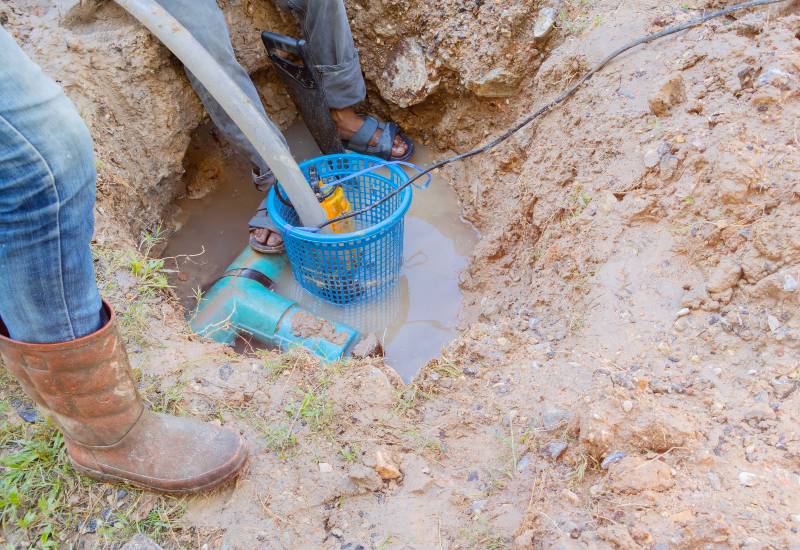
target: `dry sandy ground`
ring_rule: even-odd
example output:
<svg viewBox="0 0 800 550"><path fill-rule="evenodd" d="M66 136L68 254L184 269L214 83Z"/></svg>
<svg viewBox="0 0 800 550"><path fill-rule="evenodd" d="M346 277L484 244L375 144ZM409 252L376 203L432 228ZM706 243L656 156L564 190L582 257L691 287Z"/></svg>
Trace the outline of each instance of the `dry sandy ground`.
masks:
<svg viewBox="0 0 800 550"><path fill-rule="evenodd" d="M134 364L148 376L163 379L159 395L170 393L174 408L236 426L256 448L248 471L235 486L188 502L188 511L163 545L236 548L413 549L502 548L800 548L800 289L800 10L796 2L720 20L628 53L590 81L571 101L490 154L448 169L465 213L483 234L462 284L466 296L462 334L408 386L374 359L324 369L298 355L245 358L188 336L174 301L157 293L142 306L145 337L130 323ZM400 120L414 135L447 150L465 150L551 97L619 43L730 2L564 1L550 40L533 40L533 29L542 1L347 2L371 89L371 107ZM11 0L6 8L10 28L76 101L95 132L101 169L98 250L131 242L180 192L181 158L203 114L174 61L144 32L108 3L64 14L43 2ZM265 2L224 2L242 59L261 79L270 110L289 119L286 99L274 85L248 29L291 24ZM124 310L137 283L110 260L99 269L111 282L105 289ZM396 80L410 72L412 85ZM102 540L84 537L87 548Z"/></svg>

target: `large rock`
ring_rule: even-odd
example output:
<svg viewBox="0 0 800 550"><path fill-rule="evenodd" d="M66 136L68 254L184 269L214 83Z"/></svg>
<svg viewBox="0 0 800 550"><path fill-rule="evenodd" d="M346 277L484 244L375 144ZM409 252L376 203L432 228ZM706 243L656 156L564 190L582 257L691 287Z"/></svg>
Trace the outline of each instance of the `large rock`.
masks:
<svg viewBox="0 0 800 550"><path fill-rule="evenodd" d="M467 86L476 96L485 97L500 98L513 96L517 93L520 77L507 69L499 67L495 67L487 72L473 79L467 81Z"/></svg>
<svg viewBox="0 0 800 550"><path fill-rule="evenodd" d="M534 38L538 41L543 41L548 38L555 27L555 23L557 15L557 10L552 7L545 7L540 10L534 25Z"/></svg>
<svg viewBox="0 0 800 550"><path fill-rule="evenodd" d="M376 83L383 98L388 101L404 108L420 103L438 86L438 81L431 80L429 76L424 52L415 38L407 38L399 43L393 52L391 58L392 60L380 79Z"/></svg>

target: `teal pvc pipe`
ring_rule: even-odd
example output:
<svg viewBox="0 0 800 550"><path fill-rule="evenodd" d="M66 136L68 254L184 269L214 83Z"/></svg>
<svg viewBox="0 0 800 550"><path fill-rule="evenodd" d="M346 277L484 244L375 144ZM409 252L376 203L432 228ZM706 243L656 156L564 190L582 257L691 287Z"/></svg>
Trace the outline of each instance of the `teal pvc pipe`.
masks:
<svg viewBox="0 0 800 550"><path fill-rule="evenodd" d="M238 336L250 337L264 344L287 351L298 346L303 347L327 362L335 361L345 356L358 337L356 330L343 324L324 320L304 310L293 301L285 298L268 289L259 282L248 278L227 276L220 279L205 293L190 324L197 334L225 344L233 344ZM287 265L285 255L256 253L248 247L227 267L226 272L238 269L252 269L273 280L278 278Z"/></svg>

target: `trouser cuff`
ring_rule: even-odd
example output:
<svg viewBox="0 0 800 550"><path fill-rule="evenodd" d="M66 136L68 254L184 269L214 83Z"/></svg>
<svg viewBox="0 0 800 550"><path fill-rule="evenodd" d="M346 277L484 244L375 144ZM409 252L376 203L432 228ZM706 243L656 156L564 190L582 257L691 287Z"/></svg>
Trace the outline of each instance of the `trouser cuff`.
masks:
<svg viewBox="0 0 800 550"><path fill-rule="evenodd" d="M329 107L335 109L341 109L352 106L364 100L366 96L366 89L360 66L360 61L357 53L352 60L346 63L335 65L317 65L316 67L321 76L323 87Z"/></svg>

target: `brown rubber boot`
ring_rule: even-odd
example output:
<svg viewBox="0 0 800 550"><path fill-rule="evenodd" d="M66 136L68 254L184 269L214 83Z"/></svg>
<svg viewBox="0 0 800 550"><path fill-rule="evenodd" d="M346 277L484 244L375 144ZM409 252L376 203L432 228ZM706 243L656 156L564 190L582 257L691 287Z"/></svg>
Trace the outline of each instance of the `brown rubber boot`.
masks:
<svg viewBox="0 0 800 550"><path fill-rule="evenodd" d="M195 492L215 486L231 478L242 469L248 457L248 447L244 440L231 430L192 419L153 413L144 407L137 391L124 347L117 334L113 310L104 303L110 321L94 334L70 342L51 344L30 344L14 341L0 333L0 354L8 368L38 405L44 408L64 433L68 454L76 470L90 477L104 481L129 483L147 489L169 493Z"/></svg>

